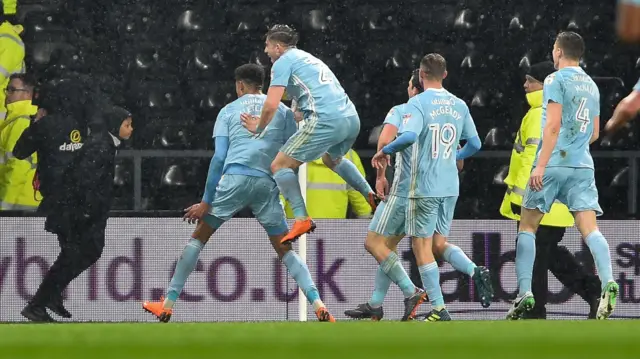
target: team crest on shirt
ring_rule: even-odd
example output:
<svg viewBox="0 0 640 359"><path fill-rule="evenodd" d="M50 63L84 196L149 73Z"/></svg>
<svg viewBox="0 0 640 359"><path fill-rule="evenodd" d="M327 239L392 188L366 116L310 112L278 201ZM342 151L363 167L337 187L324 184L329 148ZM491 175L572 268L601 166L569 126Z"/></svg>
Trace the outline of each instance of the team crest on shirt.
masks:
<svg viewBox="0 0 640 359"><path fill-rule="evenodd" d="M406 113L408 114L403 115L402 119L402 123L404 124L408 124L407 123L411 117L412 115L410 113Z"/></svg>
<svg viewBox="0 0 640 359"><path fill-rule="evenodd" d="M555 77L555 73L548 75L545 80L544 83L546 85L550 85L553 81Z"/></svg>

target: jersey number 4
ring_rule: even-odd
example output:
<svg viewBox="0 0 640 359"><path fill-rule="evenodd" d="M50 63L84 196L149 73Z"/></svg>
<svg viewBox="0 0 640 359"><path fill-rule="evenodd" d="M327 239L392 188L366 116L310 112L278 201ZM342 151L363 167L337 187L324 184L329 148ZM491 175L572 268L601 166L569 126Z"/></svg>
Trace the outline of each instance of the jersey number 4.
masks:
<svg viewBox="0 0 640 359"><path fill-rule="evenodd" d="M582 97L580 101L578 109L576 113L576 120L580 122L581 124L580 128L580 132L585 133L586 133L589 123L590 123L589 110L586 106L587 98Z"/></svg>
<svg viewBox="0 0 640 359"><path fill-rule="evenodd" d="M326 66L321 66L319 77L318 81L322 84L329 84L333 82L333 80L329 70Z"/></svg>
<svg viewBox="0 0 640 359"><path fill-rule="evenodd" d="M323 63L319 61L317 61L311 58L307 58L304 62L308 64L310 64L314 66L318 69L319 74L318 77L318 82L321 84L329 84L333 82L333 77L332 79L331 73L328 67Z"/></svg>
<svg viewBox="0 0 640 359"><path fill-rule="evenodd" d="M437 123L429 124L429 129L431 132L431 144L432 158L437 160L442 150L442 158L446 159L450 158L453 152L454 142L456 141L457 133L456 127L450 123L446 123L441 126Z"/></svg>

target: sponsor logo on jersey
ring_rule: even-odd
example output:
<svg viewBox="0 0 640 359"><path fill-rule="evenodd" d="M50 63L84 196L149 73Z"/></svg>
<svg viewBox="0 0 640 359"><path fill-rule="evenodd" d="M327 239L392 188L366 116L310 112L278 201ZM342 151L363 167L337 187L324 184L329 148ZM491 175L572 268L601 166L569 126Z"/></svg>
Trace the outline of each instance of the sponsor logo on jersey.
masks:
<svg viewBox="0 0 640 359"><path fill-rule="evenodd" d="M64 143L59 147L59 151L68 152L73 152L79 150L83 147L82 138L79 130L72 130L69 135L70 143Z"/></svg>
<svg viewBox="0 0 640 359"><path fill-rule="evenodd" d="M73 130L70 134L70 136L69 136L72 143L80 143L81 141L81 136L80 131L77 130Z"/></svg>
<svg viewBox="0 0 640 359"><path fill-rule="evenodd" d="M83 145L83 143L63 143L59 148L60 151L67 152L73 152L81 149Z"/></svg>

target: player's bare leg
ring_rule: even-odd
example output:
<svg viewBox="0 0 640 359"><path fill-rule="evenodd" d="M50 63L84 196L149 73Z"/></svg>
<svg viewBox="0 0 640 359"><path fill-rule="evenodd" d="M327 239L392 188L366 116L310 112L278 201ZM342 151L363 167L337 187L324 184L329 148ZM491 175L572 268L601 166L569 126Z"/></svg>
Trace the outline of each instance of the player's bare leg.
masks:
<svg viewBox="0 0 640 359"><path fill-rule="evenodd" d="M581 211L574 213L575 220L582 237L592 254L602 286L602 292L596 318L601 320L606 319L610 316L615 308L619 291L619 287L613 278L610 252L608 244L605 238L599 230L597 226L595 211Z"/></svg>
<svg viewBox="0 0 640 359"><path fill-rule="evenodd" d="M472 278L480 300L482 307L487 308L490 306L494 294L489 270L485 267L480 266L476 266L460 248L448 242L446 236L436 232L433 237L433 244L432 249L435 256L451 264L457 271L468 274Z"/></svg>
<svg viewBox="0 0 640 359"><path fill-rule="evenodd" d="M270 241L279 258L285 265L288 271L302 290L310 303L313 307L319 321L324 322L335 322L335 318L330 313L321 299L318 291L311 277L309 270L307 266L292 248L291 242L281 243L285 234L274 236L269 236Z"/></svg>
<svg viewBox="0 0 640 359"><path fill-rule="evenodd" d="M291 206L295 218L295 222L289 232L282 239L283 243L296 241L302 234L313 232L317 226L309 216L301 192L297 176L295 172L303 163L289 156L282 152L279 152L271 165L271 169L275 180L281 193Z"/></svg>
<svg viewBox="0 0 640 359"><path fill-rule="evenodd" d="M378 202L378 197L358 169L349 159L342 157L333 160L328 153L325 153L322 158L324 164L331 169L347 182L347 184L361 193L368 201L373 211L376 209Z"/></svg>
<svg viewBox="0 0 640 359"><path fill-rule="evenodd" d="M418 288L413 284L401 263L398 255L387 246L388 239L377 233L369 231L365 243L365 248L378 262L383 273L387 275L391 281L397 284L402 291L405 298L404 303L405 309L402 320L405 321L414 319L418 307L423 303L426 298L426 294L422 289Z"/></svg>
<svg viewBox="0 0 640 359"><path fill-rule="evenodd" d="M434 240L431 236L426 238L412 238L412 244L413 250L416 257L416 262L418 266L423 284L432 308L431 312L426 317L425 321L450 321L451 317L446 309L442 292L440 285L440 279L439 270L432 248Z"/></svg>
<svg viewBox="0 0 640 359"><path fill-rule="evenodd" d="M536 252L535 247L535 235L544 214L537 209L529 209L522 207L521 220L517 237L516 258L516 271L518 286L518 294L507 314L507 319L512 320L520 319L524 313L533 309L535 302L531 289L532 275Z"/></svg>
<svg viewBox="0 0 640 359"><path fill-rule="evenodd" d="M383 303L392 281L384 272L380 266L379 266L376 272L373 292L369 301L365 303L359 304L355 308L344 312L346 316L355 319L371 319L375 321L381 321L384 315ZM384 240L387 247L393 252L397 253L397 245L404 237L404 235L400 235L387 237L371 232L369 232L378 237L378 240Z"/></svg>
<svg viewBox="0 0 640 359"><path fill-rule="evenodd" d="M185 246L181 256L176 265L175 271L168 288L166 298L161 297L159 302L147 301L143 302L143 309L157 317L159 321L167 323L172 315L172 309L180 294L190 273L195 269L201 250L211 237L215 231L211 226L201 219L192 234L191 239Z"/></svg>

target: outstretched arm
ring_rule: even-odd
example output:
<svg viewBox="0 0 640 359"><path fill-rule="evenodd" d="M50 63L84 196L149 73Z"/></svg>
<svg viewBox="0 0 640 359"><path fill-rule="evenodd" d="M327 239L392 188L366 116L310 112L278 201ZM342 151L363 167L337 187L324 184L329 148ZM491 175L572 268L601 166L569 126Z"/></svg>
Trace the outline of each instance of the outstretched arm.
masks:
<svg viewBox="0 0 640 359"><path fill-rule="evenodd" d="M620 130L622 127L636 116L640 110L640 91L635 91L635 90L622 100L617 106L610 120L606 124L604 130L609 136Z"/></svg>
<svg viewBox="0 0 640 359"><path fill-rule="evenodd" d="M210 205L214 200L216 188L221 178L224 164L227 155L229 144L229 138L226 136L219 136L215 138L215 150L214 155L211 160L207 177L204 194L202 200L202 202Z"/></svg>

